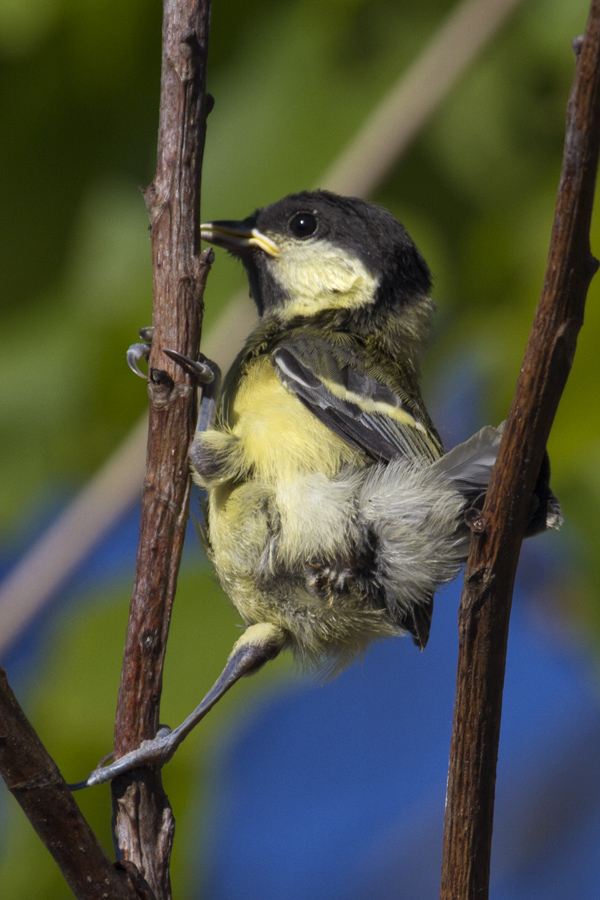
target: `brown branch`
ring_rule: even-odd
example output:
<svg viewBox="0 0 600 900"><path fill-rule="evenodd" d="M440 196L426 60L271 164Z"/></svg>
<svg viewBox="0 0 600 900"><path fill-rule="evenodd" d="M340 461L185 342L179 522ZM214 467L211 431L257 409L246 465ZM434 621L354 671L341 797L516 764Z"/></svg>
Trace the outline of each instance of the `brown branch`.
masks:
<svg viewBox="0 0 600 900"><path fill-rule="evenodd" d="M597 263L590 254L589 235L600 139L600 0L593 0L583 45L577 43L578 58L575 79L568 106L564 156L545 280L499 453L482 514L482 531L473 536L459 613L459 654L454 722L451 748L445 823L441 895L442 900L483 900L488 897L495 783L508 629L513 585L528 508L555 413L572 365L578 333L582 324L586 294Z"/></svg>
<svg viewBox="0 0 600 900"><path fill-rule="evenodd" d="M44 748L9 687L4 670L0 668L0 771L7 786L20 805L42 841L53 857L74 894L80 900L105 900L109 897L115 900L132 900L141 896L114 867L84 818L56 765Z"/></svg>
<svg viewBox="0 0 600 900"><path fill-rule="evenodd" d="M139 546L115 725L115 753L117 757L157 734L163 662L187 519L190 482L187 452L196 424L196 386L160 350L166 346L195 358L199 347L203 290L212 252L201 254L199 232L200 179L209 98L205 91L210 9L210 0L164 0L160 115L157 169L154 181L144 193L150 219L153 264L154 334L148 386L150 402L146 476L143 494ZM170 897L169 864L174 828L173 816L157 770L144 769L116 779L113 785L114 830L118 856L136 865L160 900Z"/></svg>

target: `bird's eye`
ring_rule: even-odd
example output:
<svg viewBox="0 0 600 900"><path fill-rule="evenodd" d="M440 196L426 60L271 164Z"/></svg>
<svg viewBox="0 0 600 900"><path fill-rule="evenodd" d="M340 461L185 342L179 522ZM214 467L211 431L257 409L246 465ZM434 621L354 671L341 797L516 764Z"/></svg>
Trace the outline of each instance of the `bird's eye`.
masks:
<svg viewBox="0 0 600 900"><path fill-rule="evenodd" d="M318 220L314 214L307 212L300 212L291 217L289 224L290 229L294 235L300 239L310 237L316 233L318 226Z"/></svg>

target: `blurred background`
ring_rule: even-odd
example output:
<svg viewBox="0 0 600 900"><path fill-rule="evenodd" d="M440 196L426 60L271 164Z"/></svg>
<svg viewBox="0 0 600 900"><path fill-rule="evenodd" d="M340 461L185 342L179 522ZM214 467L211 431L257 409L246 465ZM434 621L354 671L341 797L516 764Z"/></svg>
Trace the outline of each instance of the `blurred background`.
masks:
<svg viewBox="0 0 600 900"><path fill-rule="evenodd" d="M124 351L151 318L151 263L147 216L139 187L153 180L159 99L161 8L159 0L0 0L0 119L1 395L0 573L5 578L132 432L146 409L146 388L125 366ZM316 686L283 657L234 689L180 749L164 773L177 822L173 867L174 896L191 898L286 897L433 897L438 889L444 792L456 663L456 616L460 584L438 597L431 642L422 656L405 640L372 649L365 661L326 686ZM367 195L399 216L434 271L438 316L424 367L424 395L448 447L506 416L543 278L562 153L566 104L574 70L571 40L585 29L587 0L515 0L513 10ZM600 734L598 690L600 458L597 348L600 337L599 277L591 288L575 361L550 440L554 490L563 502L564 528L528 544L523 554L512 625L499 772L493 897L596 897L599 871L600 787L594 753ZM456 5L448 0L292 0L284 4L220 0L213 9L208 88L217 100L209 121L202 190L202 218L237 218L290 192L333 183L325 176L389 91L429 46ZM25 710L69 782L81 779L109 749L136 550L143 444L136 443L128 499L92 551L26 616L12 615L8 594L0 603L2 663ZM213 683L238 632L238 620L212 577L190 527L168 649L162 719L175 726ZM0 789L0 891L11 900L70 897L63 879L11 796ZM229 360L242 339L224 321L231 298L244 284L242 268L218 250L205 297L206 350L214 339L217 361ZM104 786L78 795L83 811L110 849L110 790ZM600 255L600 217L595 215L591 248ZM425 86L417 79L411 93L418 109ZM362 160L367 173L377 151Z"/></svg>

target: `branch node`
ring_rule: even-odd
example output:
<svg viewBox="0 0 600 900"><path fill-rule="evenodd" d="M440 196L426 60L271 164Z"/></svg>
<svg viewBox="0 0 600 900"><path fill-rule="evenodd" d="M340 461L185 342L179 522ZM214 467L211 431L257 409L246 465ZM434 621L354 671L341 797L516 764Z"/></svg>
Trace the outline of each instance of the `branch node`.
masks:
<svg viewBox="0 0 600 900"><path fill-rule="evenodd" d="M199 256L193 258L193 276L198 283L198 286L203 296L208 274L214 261L214 251L211 246L201 252Z"/></svg>
<svg viewBox="0 0 600 900"><path fill-rule="evenodd" d="M199 70L199 64L202 58L201 50L197 35L194 31L182 35L181 39L178 46L178 51L177 55L170 57L169 62L178 75L180 81L183 83L191 81L196 77Z"/></svg>
<svg viewBox="0 0 600 900"><path fill-rule="evenodd" d="M484 565L480 565L472 567L468 566L465 567L464 578L464 583L470 587L479 587L484 580L488 571L487 567Z"/></svg>
<svg viewBox="0 0 600 900"><path fill-rule="evenodd" d="M143 196L150 222L150 227L152 228L164 209L166 204L163 200L159 199L159 189L154 181L149 186L140 188Z"/></svg>
<svg viewBox="0 0 600 900"><path fill-rule="evenodd" d="M176 383L169 373L159 368L151 367L147 383L147 388L150 401L154 409L159 410L163 410L177 401L181 399L186 400L195 395L197 389L195 385L192 385L181 382Z"/></svg>
<svg viewBox="0 0 600 900"><path fill-rule="evenodd" d="M156 655L160 652L161 646L159 635L154 631L147 629L140 635L140 643L146 653Z"/></svg>
<svg viewBox="0 0 600 900"><path fill-rule="evenodd" d="M38 790L38 789L61 784L62 778L56 769L55 771L42 772L29 779L9 783L7 780L7 785L12 792Z"/></svg>
<svg viewBox="0 0 600 900"><path fill-rule="evenodd" d="M459 633L462 640L468 633L472 640L477 633L478 627L477 617L481 610L485 608L496 581L494 574L487 565L481 565L474 567L465 567L464 584L465 588L459 609L458 620Z"/></svg>
<svg viewBox="0 0 600 900"><path fill-rule="evenodd" d="M560 348L564 362L570 370L572 365L576 349L578 334L581 326L581 322L571 317L559 325L556 332L556 343Z"/></svg>
<svg viewBox="0 0 600 900"><path fill-rule="evenodd" d="M152 405L156 409L163 409L168 406L171 401L174 386L175 382L167 372L161 369L151 367L149 373L147 387L149 399Z"/></svg>

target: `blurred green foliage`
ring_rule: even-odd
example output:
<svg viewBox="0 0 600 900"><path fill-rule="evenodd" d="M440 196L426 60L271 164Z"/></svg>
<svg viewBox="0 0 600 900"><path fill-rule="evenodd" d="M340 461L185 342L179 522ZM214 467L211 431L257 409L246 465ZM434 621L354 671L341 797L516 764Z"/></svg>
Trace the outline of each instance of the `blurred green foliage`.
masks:
<svg viewBox="0 0 600 900"><path fill-rule="evenodd" d="M32 530L32 521L57 492L74 493L115 448L146 405L145 391L124 366L124 349L151 318L151 265L146 212L137 186L151 182L155 156L160 65L161 4L132 0L0 0L0 254L2 275L0 349L0 419L2 423L0 521L5 546L15 545ZM506 415L543 277L561 159L566 104L574 67L570 40L585 28L587 0L528 0L456 88L373 198L395 212L416 240L435 272L438 322L425 368L430 391L446 369L465 359L474 361L484 390L484 421L497 422ZM291 191L314 186L380 98L423 47L454 4L444 0L399 4L393 0L301 0L275 5L269 0L220 0L213 9L209 87L217 102L209 121L202 198L203 218L239 218ZM110 741L131 575L65 610L48 635L36 681L27 691L26 708L68 778L76 780L93 766ZM600 513L600 423L597 411L597 345L600 335L599 280L593 284L575 363L550 442L554 487L562 501L567 524L559 541L571 566L562 599L570 616L599 643L597 523ZM233 640L235 619L205 571L188 567L182 577L167 665L164 721L181 720L219 669ZM226 699L167 769L166 781L178 822L173 874L176 896L189 895L196 855L192 785L202 777L196 762L249 695L245 684ZM70 897L58 871L9 797L0 860L0 890L13 900ZM209 329L243 280L240 268L220 253L208 284L205 327ZM110 847L108 788L82 794L83 810ZM591 246L600 255L600 218L596 215ZM269 684L287 664L284 660L262 681Z"/></svg>

